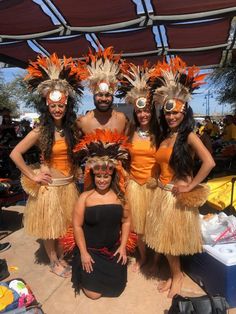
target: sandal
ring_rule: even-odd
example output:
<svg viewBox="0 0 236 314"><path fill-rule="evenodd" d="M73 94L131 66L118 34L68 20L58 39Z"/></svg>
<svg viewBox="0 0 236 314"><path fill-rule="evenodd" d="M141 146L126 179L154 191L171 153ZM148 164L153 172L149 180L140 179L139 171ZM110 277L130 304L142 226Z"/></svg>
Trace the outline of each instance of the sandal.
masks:
<svg viewBox="0 0 236 314"><path fill-rule="evenodd" d="M65 278L69 278L71 275L71 270L66 267L65 267L60 264L59 265L55 262L54 262L50 264L50 271L60 277Z"/></svg>

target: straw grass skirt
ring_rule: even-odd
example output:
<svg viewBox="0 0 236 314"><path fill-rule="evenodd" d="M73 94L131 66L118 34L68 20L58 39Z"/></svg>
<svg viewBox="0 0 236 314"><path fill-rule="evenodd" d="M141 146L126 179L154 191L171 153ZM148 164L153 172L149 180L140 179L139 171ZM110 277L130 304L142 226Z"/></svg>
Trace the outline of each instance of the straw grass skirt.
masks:
<svg viewBox="0 0 236 314"><path fill-rule="evenodd" d="M129 207L131 209L132 225L133 231L134 231L138 234L144 234L145 229L146 217L147 210L149 209L150 200L151 196L151 193L153 193L153 190L147 188L145 184L141 185L134 181L135 180L130 180L127 187L127 190L126 190Z"/></svg>
<svg viewBox="0 0 236 314"><path fill-rule="evenodd" d="M25 231L29 234L37 237L43 239L56 239L59 237L64 235L72 222L72 212L76 202L78 198L78 192L76 188L75 183L71 182L67 184L59 186L40 186L36 196L29 195L24 214L24 225Z"/></svg>
<svg viewBox="0 0 236 314"><path fill-rule="evenodd" d="M202 251L202 241L198 208L188 208L180 204L172 194L171 192L157 187L154 192L150 208L147 213L145 232L145 241L147 245L159 253L168 254L175 256L184 255L191 255Z"/></svg>

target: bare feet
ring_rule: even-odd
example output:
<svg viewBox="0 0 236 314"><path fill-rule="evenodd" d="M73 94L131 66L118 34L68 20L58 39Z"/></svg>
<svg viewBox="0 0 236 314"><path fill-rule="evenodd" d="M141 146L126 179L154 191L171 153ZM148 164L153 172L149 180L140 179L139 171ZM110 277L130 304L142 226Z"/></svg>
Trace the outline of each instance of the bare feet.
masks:
<svg viewBox="0 0 236 314"><path fill-rule="evenodd" d="M63 278L67 278L71 276L71 270L66 268L67 267L63 267L59 262L59 264L55 263L51 263L50 266L50 271L58 276Z"/></svg>
<svg viewBox="0 0 236 314"><path fill-rule="evenodd" d="M159 292L162 292L160 293L167 291L171 288L172 282L172 278L170 278L166 281L163 281L159 283L157 288Z"/></svg>
<svg viewBox="0 0 236 314"><path fill-rule="evenodd" d="M167 297L169 298L173 298L176 294L180 294L181 293L181 289L183 282L184 276L182 273L178 275L173 277L174 278L170 278L166 281L162 282L161 281L157 288L160 293L161 291L161 293L169 290Z"/></svg>
<svg viewBox="0 0 236 314"><path fill-rule="evenodd" d="M60 257L59 262L64 268L72 269L71 268L71 267L67 262L65 259L61 258Z"/></svg>
<svg viewBox="0 0 236 314"><path fill-rule="evenodd" d="M167 296L169 298L173 298L176 294L180 294L181 292L181 290L183 283L184 276L183 273L181 273L178 275L173 277L172 280L171 286L169 292Z"/></svg>
<svg viewBox="0 0 236 314"><path fill-rule="evenodd" d="M143 267L146 262L146 259L140 259L140 260L135 262L131 267L132 267L132 271L135 272L139 272L142 267Z"/></svg>

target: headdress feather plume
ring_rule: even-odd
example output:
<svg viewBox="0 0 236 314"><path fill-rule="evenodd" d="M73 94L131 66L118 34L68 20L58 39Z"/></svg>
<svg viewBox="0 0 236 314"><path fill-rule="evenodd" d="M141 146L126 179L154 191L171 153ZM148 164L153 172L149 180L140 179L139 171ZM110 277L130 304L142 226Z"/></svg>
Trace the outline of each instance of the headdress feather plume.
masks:
<svg viewBox="0 0 236 314"><path fill-rule="evenodd" d="M180 100L184 103L188 102L191 98L191 95L194 90L200 87L200 85L205 84L204 79L207 74L199 74L200 70L198 67L194 66L188 68L185 62L177 56L175 58L171 59L169 64L165 61L159 62L151 69L150 74L150 78L148 83L151 89L154 94L154 101L158 104L162 104L171 99L176 99Z"/></svg>
<svg viewBox="0 0 236 314"><path fill-rule="evenodd" d="M81 164L85 164L85 176L84 178L85 186L88 186L88 182L90 181L90 176L89 169L94 169L93 166L100 164L111 165L116 169L119 176L119 185L122 192L124 193L125 189L124 170L127 168L130 161L129 149L131 144L128 142L128 138L124 135L121 134L116 131L112 131L108 129L97 129L93 132L85 135L83 139L75 146L74 150L77 154L76 155Z"/></svg>
<svg viewBox="0 0 236 314"><path fill-rule="evenodd" d="M87 68L89 75L88 80L89 78L89 88L95 93L97 90L99 82L105 82L109 85L111 93L114 93L117 87L119 81L120 67L122 63L121 56L120 54L116 55L115 54L113 49L114 48L110 46L103 50L99 47L98 51L96 53L92 53L92 51L90 48L86 58Z"/></svg>
<svg viewBox="0 0 236 314"><path fill-rule="evenodd" d="M36 61L30 61L29 67L27 69L28 73L24 79L32 89L36 89L43 97L46 97L47 93L53 89L57 89L62 92L73 97L76 91L81 96L83 88L81 82L81 81L85 79L88 75L85 63L81 61L75 63L72 58L66 58L64 55L62 59L59 59L55 52L49 57L38 56Z"/></svg>
<svg viewBox="0 0 236 314"><path fill-rule="evenodd" d="M147 98L148 94L148 89L147 82L149 78L149 63L145 60L142 66L136 66L135 64L131 63L124 63L121 68L122 72L122 78L120 83L121 83L118 91L119 93L118 97L125 97L126 102L130 104L135 105L136 100L141 97Z"/></svg>

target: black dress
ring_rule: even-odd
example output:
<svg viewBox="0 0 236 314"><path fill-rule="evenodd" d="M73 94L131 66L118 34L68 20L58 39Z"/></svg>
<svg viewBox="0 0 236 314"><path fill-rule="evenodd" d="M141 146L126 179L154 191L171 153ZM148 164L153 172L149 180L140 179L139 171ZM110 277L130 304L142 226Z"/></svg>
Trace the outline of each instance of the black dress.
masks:
<svg viewBox="0 0 236 314"><path fill-rule="evenodd" d="M82 269L80 254L78 247L75 248L75 250L72 265L72 280L73 286L78 292L80 288L82 288L99 293L106 297L117 297L122 293L126 285L127 279L127 265L121 265L121 262L117 263L118 255L114 258L113 255L119 245L120 232L123 209L121 205L117 204L106 204L104 205L99 205L86 207L83 228L87 249L95 263L93 265L93 271L88 273Z"/></svg>

